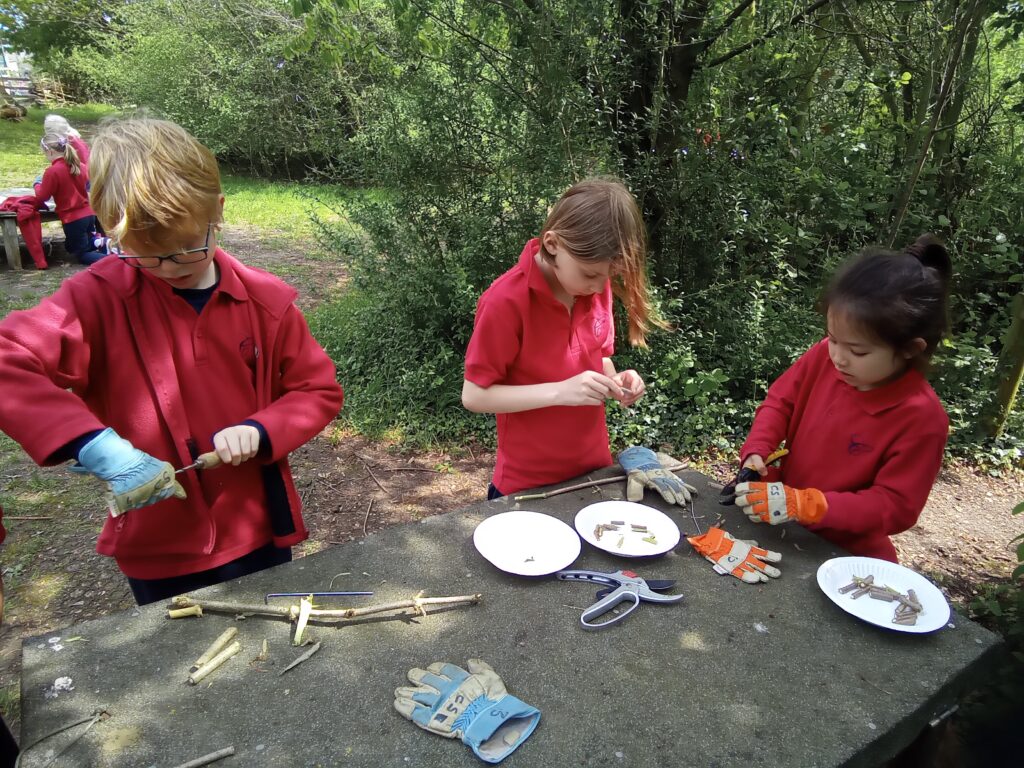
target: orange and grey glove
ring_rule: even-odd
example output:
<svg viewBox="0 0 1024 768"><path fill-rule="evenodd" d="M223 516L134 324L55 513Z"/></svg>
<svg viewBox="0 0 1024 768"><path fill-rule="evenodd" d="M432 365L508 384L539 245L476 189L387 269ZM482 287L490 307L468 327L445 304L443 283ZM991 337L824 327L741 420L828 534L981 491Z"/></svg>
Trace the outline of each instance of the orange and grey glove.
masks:
<svg viewBox="0 0 1024 768"><path fill-rule="evenodd" d="M820 522L827 511L828 505L823 493L816 489L793 489L780 482L766 483L762 482L749 482L737 484L735 502L752 522L765 522L774 525L795 520L805 525Z"/></svg>
<svg viewBox="0 0 1024 768"><path fill-rule="evenodd" d="M781 561L781 555L776 552L757 547L757 541L736 540L732 535L717 527L711 527L705 534L687 539L696 550L714 565L714 570L720 574L729 574L747 583L767 582L770 578L777 578L782 574L779 570L768 563Z"/></svg>

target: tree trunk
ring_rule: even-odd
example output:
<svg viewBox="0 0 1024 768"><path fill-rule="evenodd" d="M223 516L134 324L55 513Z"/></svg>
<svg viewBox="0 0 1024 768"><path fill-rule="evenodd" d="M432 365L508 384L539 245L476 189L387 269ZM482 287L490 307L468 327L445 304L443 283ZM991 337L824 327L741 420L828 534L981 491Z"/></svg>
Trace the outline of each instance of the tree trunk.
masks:
<svg viewBox="0 0 1024 768"><path fill-rule="evenodd" d="M978 16L978 10L985 0L974 0L971 6L960 18L953 28L937 96L919 147L914 147L916 158L893 205L892 220L888 241L891 248L895 243L907 211L913 192L929 153L931 144L937 132L938 126L950 97L957 68L961 65L966 37Z"/></svg>
<svg viewBox="0 0 1024 768"><path fill-rule="evenodd" d="M1002 434L1011 411L1024 374L1024 292L1016 295L1011 304L1011 319L1009 327L1003 339L1003 344L996 371L996 386L995 399L983 419L986 432L990 437L997 437Z"/></svg>

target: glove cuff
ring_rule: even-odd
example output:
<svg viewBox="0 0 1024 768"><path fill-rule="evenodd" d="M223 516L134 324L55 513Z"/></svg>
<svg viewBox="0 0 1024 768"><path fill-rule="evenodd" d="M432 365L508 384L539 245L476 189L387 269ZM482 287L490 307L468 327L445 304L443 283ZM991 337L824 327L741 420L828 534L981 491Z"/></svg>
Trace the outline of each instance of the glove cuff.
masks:
<svg viewBox="0 0 1024 768"><path fill-rule="evenodd" d="M627 473L635 470L642 469L646 470L653 469L660 469L661 465L655 453L651 449L640 446L632 446L620 452L617 458L619 463Z"/></svg>
<svg viewBox="0 0 1024 768"><path fill-rule="evenodd" d="M107 427L83 446L79 452L78 461L84 469L106 480L119 473L131 460L136 449L131 443L123 439L111 428Z"/></svg>
<svg viewBox="0 0 1024 768"><path fill-rule="evenodd" d="M541 714L539 710L509 694L497 700L484 698L477 700L484 705L463 732L462 740L481 759L489 763L498 763L510 754L528 738L538 725Z"/></svg>
<svg viewBox="0 0 1024 768"><path fill-rule="evenodd" d="M798 496L797 517L801 524L814 524L820 522L824 517L828 509L828 504L824 495L820 490L811 488L801 491Z"/></svg>

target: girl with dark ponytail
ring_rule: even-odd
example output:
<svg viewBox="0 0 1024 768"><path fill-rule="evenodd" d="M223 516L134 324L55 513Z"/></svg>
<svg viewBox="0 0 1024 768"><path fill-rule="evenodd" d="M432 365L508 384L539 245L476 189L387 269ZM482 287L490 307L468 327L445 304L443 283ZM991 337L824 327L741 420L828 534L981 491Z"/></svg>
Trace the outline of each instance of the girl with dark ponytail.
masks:
<svg viewBox="0 0 1024 768"><path fill-rule="evenodd" d="M739 483L735 502L753 521L774 524L796 520L854 554L898 560L890 536L911 528L917 521L940 468L948 431L948 416L924 376L931 358L948 327L947 304L952 268L948 250L935 236L926 233L900 252L869 248L842 264L823 295L822 308L827 320L828 337L811 348L769 388L765 401L757 410L751 432L741 451L742 466L754 469L766 482ZM789 451L780 469L766 468L763 460L784 440Z"/></svg>

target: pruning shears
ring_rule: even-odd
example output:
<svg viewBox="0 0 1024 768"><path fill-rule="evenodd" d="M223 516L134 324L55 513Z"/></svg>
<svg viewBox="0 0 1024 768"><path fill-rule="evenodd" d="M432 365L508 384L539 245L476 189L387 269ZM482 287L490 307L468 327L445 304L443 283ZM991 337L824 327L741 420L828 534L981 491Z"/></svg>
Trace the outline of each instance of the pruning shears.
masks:
<svg viewBox="0 0 1024 768"><path fill-rule="evenodd" d="M586 581L606 586L597 592L597 601L581 614L581 625L586 629L600 629L621 621L638 607L641 601L661 603L675 603L683 598L683 594L671 595L659 594L659 591L670 589L676 584L676 580L645 580L633 571L623 570L609 573L584 570L563 570L555 574L559 580L576 581ZM597 618L624 602L629 603L621 612L602 622L589 621Z"/></svg>
<svg viewBox="0 0 1024 768"><path fill-rule="evenodd" d="M735 489L738 484L748 482L755 482L760 481L761 477L758 471L751 467L742 467L734 479L734 480L722 488L720 494L723 498L718 502L722 505L729 506L733 505L736 497ZM776 463L790 453L787 448L781 448L771 453L764 461L766 467Z"/></svg>

